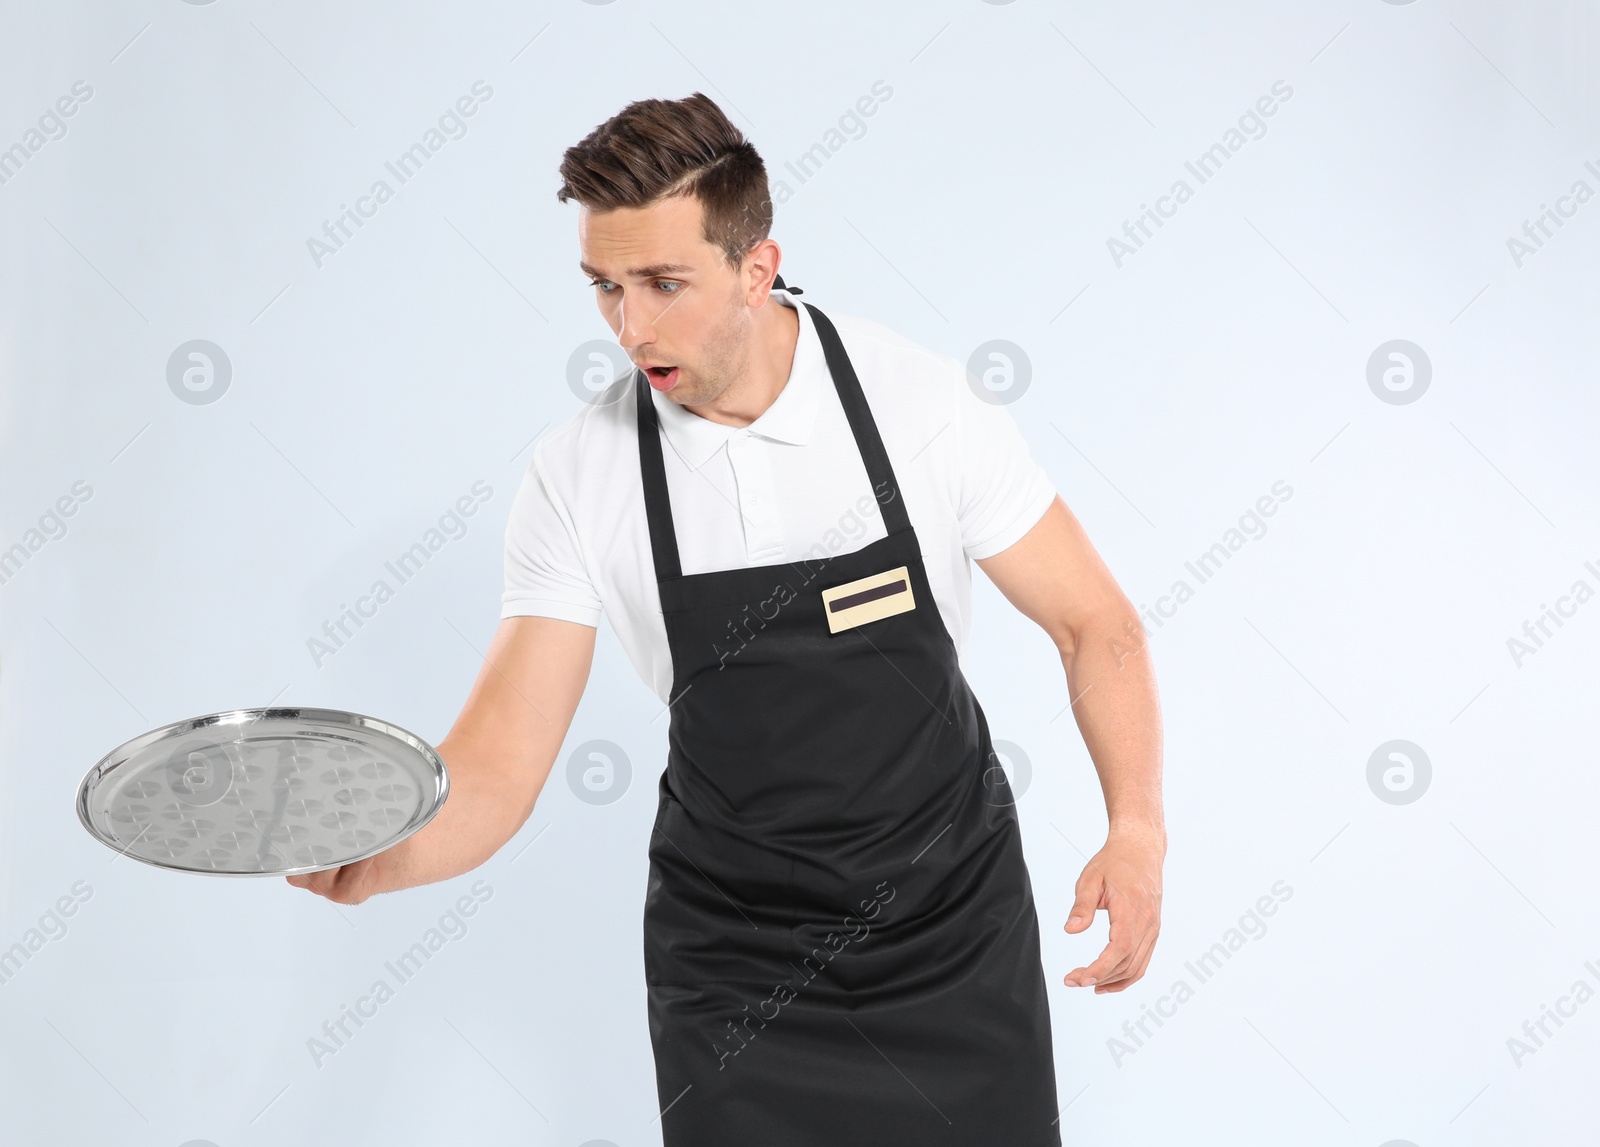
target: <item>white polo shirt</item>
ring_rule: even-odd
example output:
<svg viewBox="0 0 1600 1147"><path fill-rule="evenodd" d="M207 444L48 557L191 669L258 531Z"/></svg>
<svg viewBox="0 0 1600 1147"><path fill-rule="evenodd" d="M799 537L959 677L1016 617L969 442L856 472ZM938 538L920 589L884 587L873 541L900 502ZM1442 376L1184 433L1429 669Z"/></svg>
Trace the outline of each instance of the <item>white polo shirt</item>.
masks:
<svg viewBox="0 0 1600 1147"><path fill-rule="evenodd" d="M702 418L651 388L665 443L662 456L684 575L857 551L887 532L808 311L785 290L771 298L798 311L800 331L789 379L769 408L747 427L737 428ZM877 424L915 531L937 607L959 654L971 620L971 559L989 557L1009 547L1038 522L1056 495L1052 481L1034 460L1006 407L986 403L970 389L964 363L922 347L875 322L818 304L838 330ZM503 616L540 615L596 626L604 614L641 678L666 704L674 675L652 559L639 459L632 369L585 407L538 442L516 495L505 532Z"/></svg>

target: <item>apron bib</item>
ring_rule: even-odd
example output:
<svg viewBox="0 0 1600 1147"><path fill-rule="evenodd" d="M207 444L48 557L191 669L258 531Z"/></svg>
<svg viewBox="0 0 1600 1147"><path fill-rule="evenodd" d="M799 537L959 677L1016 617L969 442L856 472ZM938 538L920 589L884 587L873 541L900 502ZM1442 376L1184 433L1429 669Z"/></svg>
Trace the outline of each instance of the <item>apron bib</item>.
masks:
<svg viewBox="0 0 1600 1147"><path fill-rule="evenodd" d="M642 371L635 378L641 467L653 558L673 665L668 754L650 846L643 933L648 1009L665 1147L847 1147L870 1144L1055 1147L1060 1143L1049 1013L1036 915L1011 792L995 760L986 719L964 676L929 585L920 548L871 412L836 328L816 306L807 305L887 528L887 535L856 551L791 563L683 575L670 508L657 414Z"/></svg>

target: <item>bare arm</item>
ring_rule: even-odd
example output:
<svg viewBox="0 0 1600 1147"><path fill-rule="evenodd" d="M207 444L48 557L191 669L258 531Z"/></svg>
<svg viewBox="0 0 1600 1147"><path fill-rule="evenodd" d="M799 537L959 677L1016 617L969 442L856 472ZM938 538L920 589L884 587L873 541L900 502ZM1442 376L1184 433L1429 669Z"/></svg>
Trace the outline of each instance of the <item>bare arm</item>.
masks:
<svg viewBox="0 0 1600 1147"><path fill-rule="evenodd" d="M1100 779L1109 818L1107 845L1090 861L1076 884L1076 900L1065 930L1076 933L1089 926L1098 907L1111 915L1110 943L1097 961L1066 976L1068 985L1096 984L1096 992L1123 990L1143 975L1159 929L1161 867L1167 846L1161 798L1162 735L1157 690L1137 613L1059 495L1038 523L1012 547L977 563L1017 609L1045 630L1059 650L1077 723Z"/></svg>
<svg viewBox="0 0 1600 1147"><path fill-rule="evenodd" d="M565 737L589 676L596 635L595 627L550 618L527 616L502 620L475 683L452 728L437 747L450 773L450 791L444 806L426 826L397 845L367 859L319 873L287 878L289 882L340 903L358 904L372 895L448 879L480 866L515 834L531 813Z"/></svg>

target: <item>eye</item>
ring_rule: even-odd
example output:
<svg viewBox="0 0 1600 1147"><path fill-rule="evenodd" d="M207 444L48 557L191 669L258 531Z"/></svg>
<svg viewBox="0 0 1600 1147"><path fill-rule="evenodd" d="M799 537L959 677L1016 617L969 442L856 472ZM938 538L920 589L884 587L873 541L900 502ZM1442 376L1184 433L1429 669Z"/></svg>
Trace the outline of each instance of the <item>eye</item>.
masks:
<svg viewBox="0 0 1600 1147"><path fill-rule="evenodd" d="M591 287L601 288L601 294L611 293L606 288L616 285L607 280L595 279L591 279L589 283Z"/></svg>
<svg viewBox="0 0 1600 1147"><path fill-rule="evenodd" d="M677 289L687 285L679 281L667 280L657 280L655 285L659 287L668 287L675 288L662 293L679 293L681 292Z"/></svg>

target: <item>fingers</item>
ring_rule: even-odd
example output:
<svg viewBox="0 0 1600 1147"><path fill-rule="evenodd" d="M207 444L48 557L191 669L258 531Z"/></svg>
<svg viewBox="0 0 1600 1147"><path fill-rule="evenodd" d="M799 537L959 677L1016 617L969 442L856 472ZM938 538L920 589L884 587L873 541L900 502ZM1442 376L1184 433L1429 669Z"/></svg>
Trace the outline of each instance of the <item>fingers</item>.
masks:
<svg viewBox="0 0 1600 1147"><path fill-rule="evenodd" d="M1133 951L1120 942L1113 941L1108 943L1096 960L1086 967L1075 969L1064 978L1067 986L1097 986L1103 982L1115 979L1131 957Z"/></svg>
<svg viewBox="0 0 1600 1147"><path fill-rule="evenodd" d="M328 897L337 879L338 868L311 873L304 875L305 887L317 895Z"/></svg>
<svg viewBox="0 0 1600 1147"><path fill-rule="evenodd" d="M1148 964L1159 929L1153 900L1144 907L1106 884L1107 898L1106 906L1110 922L1107 945L1092 964L1068 972L1063 981L1069 986L1094 986L1097 994L1122 990L1142 977ZM1070 931L1084 896L1081 888L1067 927ZM1079 881L1086 887L1099 881Z"/></svg>
<svg viewBox="0 0 1600 1147"><path fill-rule="evenodd" d="M363 902L368 896L360 890L360 872L357 867L364 862L357 863L311 873L299 874L286 877L287 882L293 886L304 889L337 903L353 905Z"/></svg>
<svg viewBox="0 0 1600 1147"><path fill-rule="evenodd" d="M1137 947L1126 962L1119 968L1099 980L1095 987L1096 994L1122 991L1142 978L1148 966L1155 945L1156 934L1155 930L1146 930Z"/></svg>
<svg viewBox="0 0 1600 1147"><path fill-rule="evenodd" d="M1103 875L1091 864L1083 870L1076 885L1075 900L1064 929L1069 933L1082 931L1092 923L1095 912L1107 890ZM1105 952L1093 966L1076 968L1066 976L1064 982L1069 986L1089 986L1095 984L1105 969Z"/></svg>
<svg viewBox="0 0 1600 1147"><path fill-rule="evenodd" d="M1064 929L1070 933L1080 932L1091 924L1105 889L1104 880L1100 873L1092 868L1086 868L1077 883L1075 900Z"/></svg>

